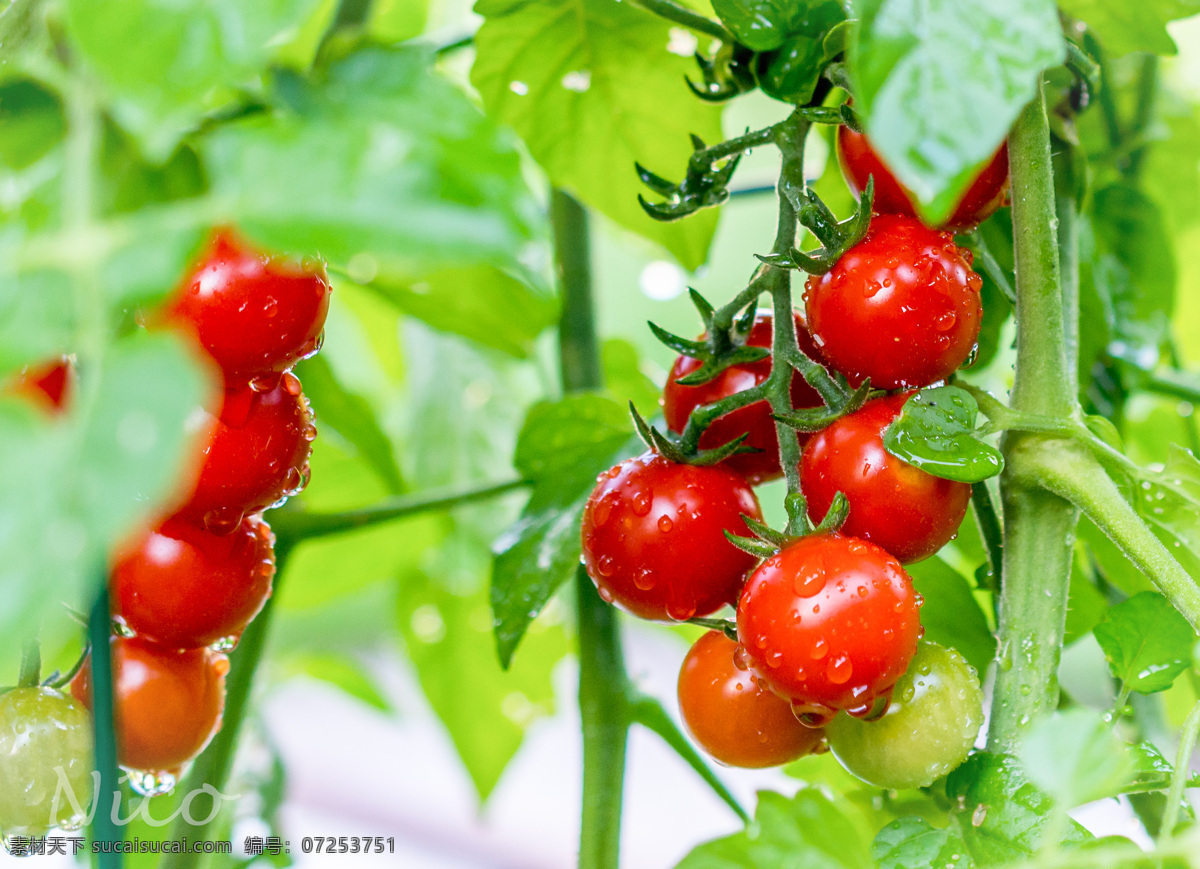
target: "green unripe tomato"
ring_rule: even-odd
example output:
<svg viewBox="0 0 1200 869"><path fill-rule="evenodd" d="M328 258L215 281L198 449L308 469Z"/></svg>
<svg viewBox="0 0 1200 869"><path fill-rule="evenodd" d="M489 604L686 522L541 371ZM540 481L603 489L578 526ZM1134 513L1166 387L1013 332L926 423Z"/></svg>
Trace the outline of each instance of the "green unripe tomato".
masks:
<svg viewBox="0 0 1200 869"><path fill-rule="evenodd" d="M831 751L846 770L866 782L879 787L896 789L925 786L959 766L969 754L983 721L983 694L975 671L958 652L923 640L904 675L897 681L888 711L878 720L865 721L841 714L826 728Z"/></svg>
<svg viewBox="0 0 1200 869"><path fill-rule="evenodd" d="M74 699L50 688L22 687L0 696L0 833L8 835L40 835L55 827L78 827L84 819L76 815L66 792L66 785L70 786L81 809L86 811L92 797L92 730L89 712ZM66 783L60 791L60 768Z"/></svg>

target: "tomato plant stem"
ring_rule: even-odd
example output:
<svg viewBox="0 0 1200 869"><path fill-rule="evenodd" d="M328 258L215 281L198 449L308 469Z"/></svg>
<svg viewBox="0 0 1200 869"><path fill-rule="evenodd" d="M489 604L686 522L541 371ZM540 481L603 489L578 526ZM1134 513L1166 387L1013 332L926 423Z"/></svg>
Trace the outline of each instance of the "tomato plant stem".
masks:
<svg viewBox="0 0 1200 869"><path fill-rule="evenodd" d="M718 22L670 0L633 0L636 4L661 17L699 33L705 34L723 42L730 43L734 42L734 37Z"/></svg>
<svg viewBox="0 0 1200 869"><path fill-rule="evenodd" d="M579 651L579 700L583 740L583 777L579 869L618 869L626 746L630 717L627 700L628 690L615 608L602 601L582 564L576 571L576 597ZM560 325L560 360L563 388L566 392L599 388L603 382L592 298L588 221L585 209L567 194L557 189L552 192L551 218L563 307Z"/></svg>
<svg viewBox="0 0 1200 869"><path fill-rule="evenodd" d="M99 572L99 594L89 620L88 631L92 661L92 712L94 732L94 765L99 774L98 801L92 822L91 837L94 842L120 842L123 837L123 830L114 820L113 802L120 794L114 713L114 683L113 664L109 639L111 623L108 589L103 572ZM102 853L98 855L98 869L119 869L124 864L121 853Z"/></svg>
<svg viewBox="0 0 1200 869"><path fill-rule="evenodd" d="M1190 776L1190 763L1200 730L1200 701L1193 706L1182 728L1173 772L1160 828L1158 834L1160 841L1169 838L1173 833L1182 801L1184 788Z"/></svg>
<svg viewBox="0 0 1200 869"><path fill-rule="evenodd" d="M1067 595L1078 512L1070 502L1041 488L1024 467L1030 463L1026 449L1038 436L1009 432L1002 442L1007 467L1001 480L1004 528L999 617L998 667L994 687L988 745L992 750L1013 751L1026 725L1056 708L1058 698L1057 672L1065 625ZM1036 96L1020 115L1009 137L1016 284L1017 358L1011 399L1013 410L1064 420L1077 419L1079 411L1068 370L1048 121L1040 82Z"/></svg>

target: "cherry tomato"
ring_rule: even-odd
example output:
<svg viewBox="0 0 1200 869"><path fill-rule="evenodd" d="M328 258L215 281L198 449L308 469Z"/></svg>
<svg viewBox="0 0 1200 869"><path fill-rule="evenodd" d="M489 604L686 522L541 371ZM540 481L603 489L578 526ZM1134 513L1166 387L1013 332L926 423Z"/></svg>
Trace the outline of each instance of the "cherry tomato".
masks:
<svg viewBox="0 0 1200 869"><path fill-rule="evenodd" d="M920 599L899 562L870 542L836 535L813 535L799 540L762 563L749 577L738 605L737 626L744 657L769 688L792 703L794 712L808 723L824 724L836 710L847 709L861 715L871 712L876 700L905 672L922 631L918 615Z"/></svg>
<svg viewBox="0 0 1200 869"><path fill-rule="evenodd" d="M790 705L767 689L753 672L736 666L734 654L737 644L720 632L710 631L701 637L690 649L683 663L678 680L678 699L684 723L690 735L712 757L726 765L745 768L760 768L780 765L824 749L824 730L803 726L793 714Z"/></svg>
<svg viewBox="0 0 1200 869"><path fill-rule="evenodd" d="M971 268L971 252L955 246L951 234L929 229L911 217L878 214L872 220L864 239L844 254L827 274L808 278L805 295L807 314L813 340L823 357L857 386L867 376L877 388L922 387L944 379L961 366L973 352L981 323L980 278Z"/></svg>
<svg viewBox="0 0 1200 869"><path fill-rule="evenodd" d="M745 574L755 564L755 558L731 545L723 532L748 535L742 514L761 519L761 511L752 489L739 475L721 467L704 467L673 463L651 453L627 460L601 475L584 510L582 525L583 556L588 571L602 597L645 619L680 620L709 614L735 601Z"/></svg>
<svg viewBox="0 0 1200 869"><path fill-rule="evenodd" d="M872 146L866 136L843 125L838 130L836 146L838 160L845 182L857 196L865 187L870 176L875 179L873 210L880 213L898 214L917 217L913 195L895 177ZM983 168L967 190L951 215L939 228L957 230L972 228L991 215L1004 203L1007 193L1009 171L1007 145L1003 144Z"/></svg>
<svg viewBox="0 0 1200 869"><path fill-rule="evenodd" d="M122 553L111 574L114 613L134 633L168 649L187 649L211 645L221 639L239 634L262 608L270 594L275 567L273 551L274 538L267 523L256 517L246 519L231 533L219 536L182 519L170 519Z"/></svg>
<svg viewBox="0 0 1200 869"><path fill-rule="evenodd" d="M746 444L763 452L735 455L725 460L724 465L741 474L755 485L782 476L776 428L768 402L761 401L726 414L714 421L702 435L699 446L705 449L718 447L748 432ZM680 355L671 369L662 399L665 419L671 431L682 432L692 411L702 405L709 404L762 383L770 375L771 359L730 367L709 382L694 386L682 386L676 381L700 367L701 361ZM803 408L821 406L822 399L799 374L793 374L791 385L792 407ZM748 346L771 347L773 335L773 317L768 311L758 314L747 340ZM797 311L795 318L797 334L803 350L812 358L819 358L802 317ZM800 435L801 444L808 436Z"/></svg>
<svg viewBox="0 0 1200 869"><path fill-rule="evenodd" d="M167 304L166 311L169 320L194 330L202 346L214 357L232 383L244 382L257 376L279 374L318 350L328 308L330 288L323 264L308 262L296 264L258 252L226 228L215 232L196 266Z"/></svg>
<svg viewBox="0 0 1200 869"><path fill-rule="evenodd" d="M897 682L887 712L876 721L862 721L840 714L828 727L829 744L835 757L850 773L875 786L886 788L924 787L958 767L967 758L983 722L983 695L976 673L958 652L923 640L905 675Z"/></svg>
<svg viewBox="0 0 1200 869"><path fill-rule="evenodd" d="M68 786L80 809L87 810L93 796L91 719L85 708L73 699L50 688L25 686L0 695L0 805L0 835L42 835L53 828L79 828L85 817L75 814L67 793Z"/></svg>
<svg viewBox="0 0 1200 869"><path fill-rule="evenodd" d="M126 768L145 771L173 771L199 754L219 728L224 704L225 678L229 665L226 656L206 648L181 651L166 650L138 638L113 637L111 641L114 664L119 763ZM91 705L91 656L70 685L72 694L90 709Z"/></svg>
<svg viewBox="0 0 1200 869"><path fill-rule="evenodd" d="M59 358L37 365L24 367L14 380L11 388L13 392L36 402L45 409L52 412L63 411L74 388L75 372L70 356L63 356Z"/></svg>
<svg viewBox="0 0 1200 869"><path fill-rule="evenodd" d="M226 533L238 527L244 515L260 511L301 490L309 478L308 460L316 433L313 416L298 379L287 372L279 386L263 393L246 386L226 389L218 420L211 421L211 434L203 450L197 484L180 514L218 533Z"/></svg>
<svg viewBox="0 0 1200 869"><path fill-rule="evenodd" d="M820 522L839 490L849 499L849 516L841 531L844 535L866 539L879 546L904 563L916 562L933 554L953 538L965 514L972 493L969 484L938 478L886 452L881 435L900 413L911 392L873 400L859 410L836 421L808 442L801 463L801 482L811 518Z"/></svg>

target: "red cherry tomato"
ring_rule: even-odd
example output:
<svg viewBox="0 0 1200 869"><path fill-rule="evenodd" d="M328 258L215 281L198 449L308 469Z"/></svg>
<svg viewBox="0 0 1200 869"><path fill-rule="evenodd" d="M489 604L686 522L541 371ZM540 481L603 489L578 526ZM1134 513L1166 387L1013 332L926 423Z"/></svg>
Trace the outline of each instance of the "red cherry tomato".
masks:
<svg viewBox="0 0 1200 869"><path fill-rule="evenodd" d="M824 725L838 709L866 715L905 672L922 632L918 615L920 600L907 574L895 559L873 543L837 535L815 535L801 539L762 563L750 576L739 600L737 619L738 636L748 663L774 692L792 702L794 712L807 722Z"/></svg>
<svg viewBox="0 0 1200 869"><path fill-rule="evenodd" d="M603 597L646 619L681 620L709 614L735 601L745 574L755 564L755 558L730 544L723 532L748 535L742 514L761 519L759 504L746 480L726 469L673 463L652 453L626 460L600 476L584 511L582 523L583 556L588 572Z"/></svg>
<svg viewBox="0 0 1200 869"><path fill-rule="evenodd" d="M122 553L112 572L111 581L114 612L134 633L165 648L180 649L200 648L240 633L262 608L270 594L275 567L273 551L274 538L267 523L256 517L245 519L232 533L219 536L181 519L170 519Z"/></svg>
<svg viewBox="0 0 1200 869"><path fill-rule="evenodd" d="M684 723L690 735L707 753L720 762L734 767L760 768L780 765L824 749L824 733L822 729L803 726L793 714L790 705L767 689L753 672L736 666L734 659L736 643L720 632L710 631L701 637L690 649L683 663L678 680L678 699Z"/></svg>
<svg viewBox="0 0 1200 869"><path fill-rule="evenodd" d="M900 214L915 217L914 197L895 177L872 146L866 136L843 125L838 130L836 146L838 160L845 182L857 196L865 187L870 176L875 178L873 210L879 213ZM1007 192L1009 171L1007 145L1003 143L968 188L952 214L939 228L961 230L973 227L995 212L1004 202Z"/></svg>
<svg viewBox="0 0 1200 869"><path fill-rule="evenodd" d="M36 402L47 410L54 412L64 410L73 390L75 378L74 367L70 357L63 356L43 363L23 368L13 381L11 389L15 393Z"/></svg>
<svg viewBox="0 0 1200 869"><path fill-rule="evenodd" d="M199 754L219 728L224 702L224 680L229 668L227 657L206 648L184 651L164 650L140 639L112 637L119 763L126 768L147 771L168 771L176 769ZM91 710L91 657L71 683L71 693Z"/></svg>
<svg viewBox="0 0 1200 869"><path fill-rule="evenodd" d="M724 415L710 425L700 439L700 447L706 449L718 447L748 432L746 444L763 452L733 455L722 464L741 474L755 485L782 476L776 428L768 402L761 401ZM662 402L667 425L673 432L682 432L692 411L702 405L709 404L762 383L770 375L771 359L730 367L709 382L694 386L682 386L676 381L700 367L701 361L680 355L672 367L664 390ZM803 408L821 406L822 399L799 374L794 374L791 383L792 407ZM773 316L768 312L758 314L747 340L748 346L771 347L773 334ZM802 317L797 311L795 317L797 334L802 348L810 357L819 358ZM800 443L808 436L799 435Z"/></svg>
<svg viewBox="0 0 1200 869"><path fill-rule="evenodd" d="M308 262L297 264L263 254L248 245L227 228L215 232L196 266L167 304L167 317L194 330L202 346L214 357L231 382L244 382L256 376L277 374L291 368L297 361L316 352L327 313L330 289L323 264Z"/></svg>
<svg viewBox="0 0 1200 869"><path fill-rule="evenodd" d="M901 411L911 392L873 400L854 413L843 417L810 439L801 462L801 481L810 516L817 522L826 514L837 491L845 493L850 507L848 519L840 531L845 535L867 539L906 564L931 556L954 537L968 507L972 491L969 484L938 478L886 452L881 435Z"/></svg>
<svg viewBox="0 0 1200 869"><path fill-rule="evenodd" d="M308 460L316 430L312 414L297 377L287 372L278 387L261 393L244 386L226 390L219 418L212 421L212 430L202 453L198 481L187 503L179 512L192 521L201 522L211 531L222 534L231 531L241 523L243 516L260 511L301 490L309 479Z"/></svg>
<svg viewBox="0 0 1200 869"><path fill-rule="evenodd" d="M980 277L972 270L970 251L956 247L950 234L929 229L913 218L896 215L876 215L862 241L844 254L827 274L808 278L805 295L808 320L813 339L823 357L856 385L868 376L873 386L885 389L925 386L943 380L960 367L972 354L981 324Z"/></svg>

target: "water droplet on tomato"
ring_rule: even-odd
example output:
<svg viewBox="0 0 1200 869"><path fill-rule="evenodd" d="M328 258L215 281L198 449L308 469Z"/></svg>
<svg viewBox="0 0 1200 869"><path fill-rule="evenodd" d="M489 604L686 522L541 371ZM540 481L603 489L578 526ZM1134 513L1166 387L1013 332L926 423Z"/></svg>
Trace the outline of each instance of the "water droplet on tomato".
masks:
<svg viewBox="0 0 1200 869"><path fill-rule="evenodd" d="M654 587L656 580L654 573L649 568L643 567L634 575L634 583L637 588L644 591L648 591Z"/></svg>
<svg viewBox="0 0 1200 869"><path fill-rule="evenodd" d="M240 525L243 519L243 513L241 509L234 507L216 508L205 513L203 517L203 523L206 529L213 534L224 535L231 533Z"/></svg>
<svg viewBox="0 0 1200 869"><path fill-rule="evenodd" d="M944 332L950 330L955 325L957 318L953 310L947 310L940 314L934 321L934 328L940 332Z"/></svg>
<svg viewBox="0 0 1200 869"><path fill-rule="evenodd" d="M651 493L644 491L639 491L631 498L631 507L634 514L639 517L647 515L650 511L653 501L653 497Z"/></svg>
<svg viewBox="0 0 1200 869"><path fill-rule="evenodd" d="M615 559L610 555L605 555L598 560L597 567L601 576L606 577L612 576L615 566Z"/></svg>
<svg viewBox="0 0 1200 869"><path fill-rule="evenodd" d="M300 381L291 371L284 373L281 379L281 384L285 392L292 396L300 395L302 389Z"/></svg>
<svg viewBox="0 0 1200 869"><path fill-rule="evenodd" d="M672 531L674 524L670 517L663 515L658 520L657 525L660 532L665 533Z"/></svg>
<svg viewBox="0 0 1200 869"><path fill-rule="evenodd" d="M742 671L746 671L750 669L751 659L747 650L741 643L738 643L734 650L733 657L733 661L736 668Z"/></svg>
<svg viewBox="0 0 1200 869"><path fill-rule="evenodd" d="M144 797L153 797L169 794L174 790L177 784L177 777L174 773L167 771L141 771L128 769L123 767L127 775L127 781L133 791Z"/></svg>
<svg viewBox="0 0 1200 869"><path fill-rule="evenodd" d="M685 621L693 617L696 611L696 607L694 603L686 601L682 602L669 601L666 606L666 613L668 617L676 621Z"/></svg>
<svg viewBox="0 0 1200 869"><path fill-rule="evenodd" d="M823 637L819 637L814 643L810 651L810 657L814 660L819 660L825 657L828 653L828 643Z"/></svg>
<svg viewBox="0 0 1200 869"><path fill-rule="evenodd" d="M853 667L850 657L844 654L839 654L829 659L826 666L826 676L831 683L839 685L844 684L852 677Z"/></svg>

